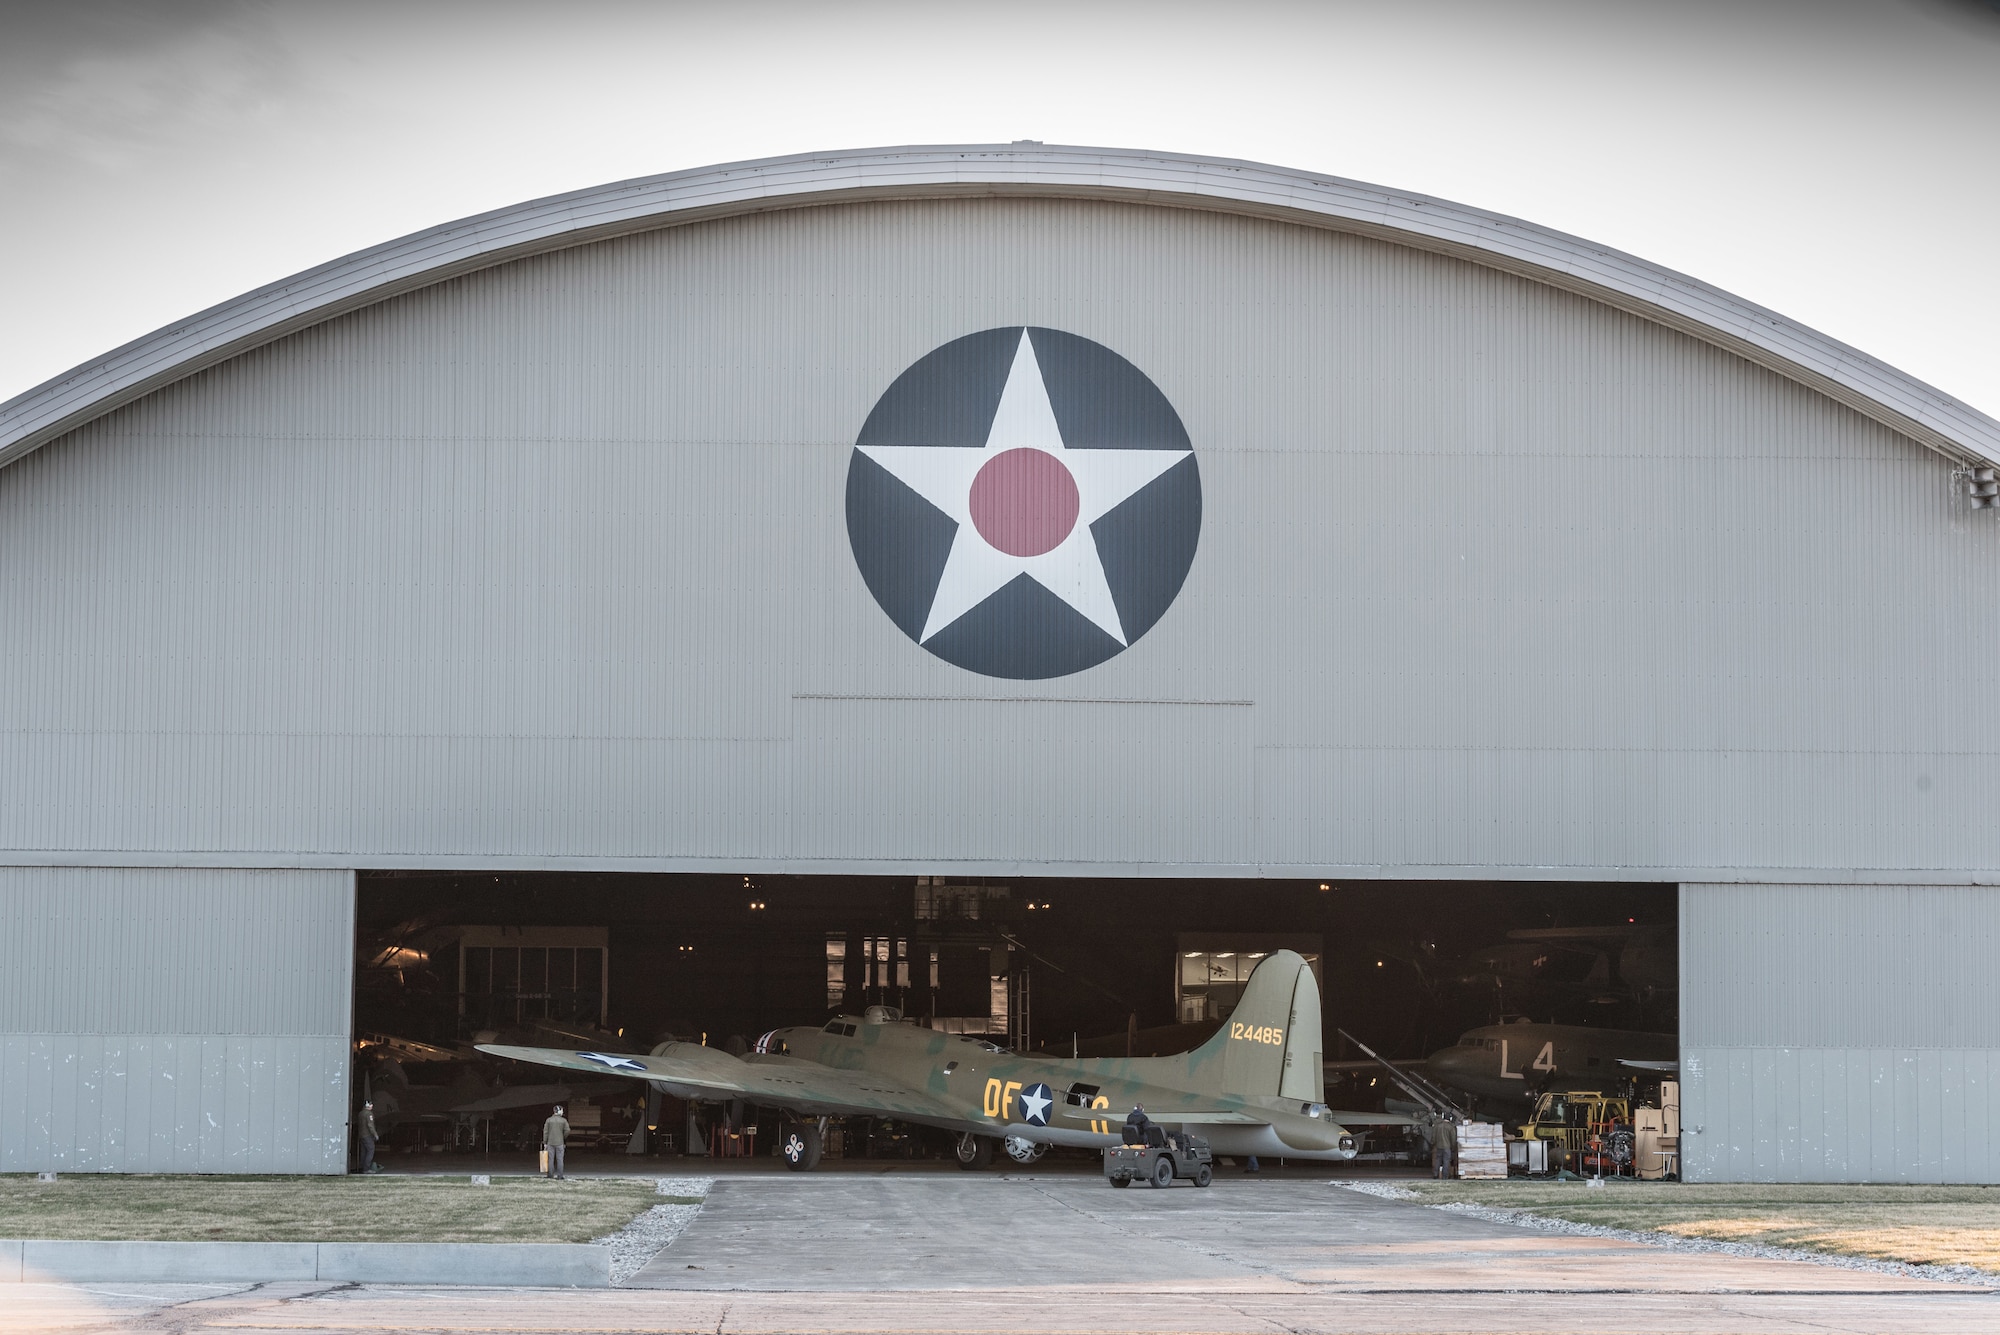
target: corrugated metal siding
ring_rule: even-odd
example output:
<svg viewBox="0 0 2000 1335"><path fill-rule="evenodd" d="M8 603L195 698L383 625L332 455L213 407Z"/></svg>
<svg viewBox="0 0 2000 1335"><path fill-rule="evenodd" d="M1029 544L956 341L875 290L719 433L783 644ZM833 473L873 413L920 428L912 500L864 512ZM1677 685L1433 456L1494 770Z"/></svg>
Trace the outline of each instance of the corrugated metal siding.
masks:
<svg viewBox="0 0 2000 1335"><path fill-rule="evenodd" d="M342 1172L345 1168L354 899L353 875L347 872L0 867L0 1171Z"/></svg>
<svg viewBox="0 0 2000 1335"><path fill-rule="evenodd" d="M1369 869L1687 880L1764 870L1809 877L1971 875L2000 869L2000 604L1988 597L2000 525L1959 508L1938 457L1814 393L1684 336L1526 280L1378 242L1219 214L1096 203L994 200L841 206L741 218L580 247L445 283L299 334L134 404L0 474L0 847L33 854L349 865L499 863L982 865L1052 870ZM912 646L873 604L847 551L841 484L852 439L874 398L915 357L966 331L1024 321L1070 328L1134 359L1180 408L1203 462L1203 542L1181 599L1134 649L1078 677L1022 684L971 677ZM1064 707L1063 738L1105 781L1071 786L1061 818L992 822L976 803L1049 789L1055 753L994 717L993 698L1185 703ZM980 767L979 782L939 789L940 754ZM1158 757L1220 778L1136 779ZM864 709L802 703L862 697L936 703ZM1150 841L1166 811L1203 813Z"/></svg>
<svg viewBox="0 0 2000 1335"><path fill-rule="evenodd" d="M1248 855L1252 790L1252 709L1246 705L1145 702L1066 703L1025 700L813 699L796 702L793 810L802 814L791 843L799 859L818 862L863 861L896 849L895 856L949 866L957 861L1001 862L1032 846L1039 861L1147 864L1241 863ZM1097 807L1106 790L1118 792L1129 819L1114 832L1103 829Z"/></svg>
<svg viewBox="0 0 2000 1335"><path fill-rule="evenodd" d="M1992 962L2000 956L2000 890L1986 886L1683 885L1680 912L1684 1161L1691 1180L2000 1182L2000 989Z"/></svg>

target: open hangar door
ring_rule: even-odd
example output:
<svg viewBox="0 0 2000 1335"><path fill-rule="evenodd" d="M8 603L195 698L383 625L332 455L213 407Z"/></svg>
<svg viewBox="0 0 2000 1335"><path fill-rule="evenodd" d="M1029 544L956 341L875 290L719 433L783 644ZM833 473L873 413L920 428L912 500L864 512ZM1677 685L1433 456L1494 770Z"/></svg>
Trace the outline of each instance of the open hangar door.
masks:
<svg viewBox="0 0 2000 1335"><path fill-rule="evenodd" d="M491 1060L472 1049L480 1040L639 1054L670 1038L744 1052L766 1031L889 1005L917 1024L1061 1056L1154 1055L1194 1048L1223 1024L1257 963L1275 949L1294 949L1314 963L1323 1000L1330 1104L1378 1110L1400 1093L1338 1035L1342 1029L1385 1056L1418 1063L1439 1052L1468 1079L1462 1105L1512 1120L1538 1090L1570 1077L1533 1046L1461 1045L1467 1032L1506 1021L1650 1034L1671 1052L1676 1022L1676 900L1673 886L1484 882L1199 880L540 873L362 872L357 883L354 1097L374 1096L389 1163L401 1152L527 1153L552 1102L564 1100L585 1147L623 1154L771 1153L774 1127L753 1108L649 1102L637 1081L564 1079L565 1072ZM916 1127L849 1124L828 1148L851 1157L945 1157L951 1138ZM1627 1078L1614 1064L1589 1073L1595 1085ZM1370 1152L1403 1153L1391 1136Z"/></svg>

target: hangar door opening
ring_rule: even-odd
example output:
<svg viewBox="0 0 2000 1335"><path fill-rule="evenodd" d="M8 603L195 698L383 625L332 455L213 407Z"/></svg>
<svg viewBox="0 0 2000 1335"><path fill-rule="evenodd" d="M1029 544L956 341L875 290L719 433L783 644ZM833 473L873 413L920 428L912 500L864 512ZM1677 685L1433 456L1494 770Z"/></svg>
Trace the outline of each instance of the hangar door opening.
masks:
<svg viewBox="0 0 2000 1335"><path fill-rule="evenodd" d="M1311 965L1322 999L1326 1099L1335 1108L1382 1110L1408 1105L1410 1094L1355 1044L1431 1076L1472 1114L1515 1122L1554 1086L1634 1088L1646 1075L1623 1058L1670 1063L1678 1051L1677 895L1672 885L1369 881L1341 882L547 873L362 872L357 885L354 1099L373 1098L388 1166L421 1154L531 1155L549 1107L563 1100L583 1155L771 1154L777 1117L750 1107L680 1107L611 1072L592 1078L482 1055L480 1042L633 1055L679 1040L744 1054L769 1032L884 1007L914 1025L1059 1057L1151 1056L1191 1050L1227 1023L1257 965L1275 951L1294 950ZM851 1119L827 1137L834 1157L945 1157L950 1137L918 1127ZM1363 1158L1400 1163L1415 1153L1403 1132L1371 1134Z"/></svg>

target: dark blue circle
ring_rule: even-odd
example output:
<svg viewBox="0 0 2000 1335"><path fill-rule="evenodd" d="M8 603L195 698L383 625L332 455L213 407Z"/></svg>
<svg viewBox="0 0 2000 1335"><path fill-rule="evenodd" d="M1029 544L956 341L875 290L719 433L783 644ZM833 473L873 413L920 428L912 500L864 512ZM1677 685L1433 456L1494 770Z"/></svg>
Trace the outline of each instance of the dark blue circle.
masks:
<svg viewBox="0 0 2000 1335"><path fill-rule="evenodd" d="M1188 455L1089 526L1127 642L1123 644L1023 573L926 641L919 640L956 533L957 523L865 455L858 446L984 447L1024 327L1012 326L973 333L944 344L913 363L881 395L859 433L847 477L846 512L850 543L859 571L881 608L904 634L947 662L983 675L1027 681L1083 671L1120 653L1152 629L1178 595L1194 559L1202 521L1202 492L1192 444L1178 414L1157 386L1131 362L1097 342L1054 329L1026 327L1066 449L1180 449Z"/></svg>

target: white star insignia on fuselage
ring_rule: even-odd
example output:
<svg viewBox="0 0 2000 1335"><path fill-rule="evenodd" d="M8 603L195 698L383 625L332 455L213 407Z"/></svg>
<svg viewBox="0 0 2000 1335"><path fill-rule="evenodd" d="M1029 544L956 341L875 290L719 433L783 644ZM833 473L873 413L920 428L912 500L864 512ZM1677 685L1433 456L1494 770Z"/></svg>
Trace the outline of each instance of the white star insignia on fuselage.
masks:
<svg viewBox="0 0 2000 1335"><path fill-rule="evenodd" d="M1020 1098L1023 1109L1024 1118L1029 1124L1038 1126L1045 1125L1048 1119L1048 1110L1053 1101L1052 1097L1036 1092L1041 1086L1035 1086L1022 1092Z"/></svg>
<svg viewBox="0 0 2000 1335"><path fill-rule="evenodd" d="M1068 449L1063 440L1028 333L1024 329L984 447L859 446L863 453L956 522L957 530L919 641L927 641L1024 573L1123 645L1128 643L1090 525L1189 455L1186 450ZM997 455L1023 447L1039 450L1058 458L1075 482L1080 507L1074 525L1058 546L1037 555L1015 556L997 549L980 534L971 516L971 491L980 470Z"/></svg>

